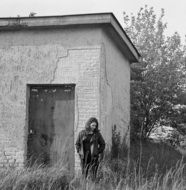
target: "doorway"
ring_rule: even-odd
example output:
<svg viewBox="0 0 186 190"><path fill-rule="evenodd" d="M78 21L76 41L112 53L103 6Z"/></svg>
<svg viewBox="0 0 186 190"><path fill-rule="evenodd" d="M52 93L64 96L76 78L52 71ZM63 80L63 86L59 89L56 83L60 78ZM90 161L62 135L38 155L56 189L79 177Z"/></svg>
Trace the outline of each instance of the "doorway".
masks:
<svg viewBox="0 0 186 190"><path fill-rule="evenodd" d="M69 168L71 171L74 167L74 109L75 85L69 84L71 85L28 85L29 98L28 103L28 130L27 153L27 158L29 165L37 164L42 165L47 165L51 166L59 162L63 162L68 163Z"/></svg>

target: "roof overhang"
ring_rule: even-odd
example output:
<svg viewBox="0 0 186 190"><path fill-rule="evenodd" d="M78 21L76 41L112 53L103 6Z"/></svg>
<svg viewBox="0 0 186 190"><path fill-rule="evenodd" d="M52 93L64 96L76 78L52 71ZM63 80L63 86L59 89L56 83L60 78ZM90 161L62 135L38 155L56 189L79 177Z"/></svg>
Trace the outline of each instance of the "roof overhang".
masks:
<svg viewBox="0 0 186 190"><path fill-rule="evenodd" d="M117 34L120 38L123 44L127 47L128 51L131 55L130 56L130 62L138 62L139 60L140 55L139 53L133 44L116 18L113 14L114 13L100 13L96 14L84 14L74 15L52 16L48 16L26 17L16 17L0 18L0 33L1 31L10 30L21 30L49 28L59 28L68 26L79 25L105 25L105 24L109 25L115 30Z"/></svg>

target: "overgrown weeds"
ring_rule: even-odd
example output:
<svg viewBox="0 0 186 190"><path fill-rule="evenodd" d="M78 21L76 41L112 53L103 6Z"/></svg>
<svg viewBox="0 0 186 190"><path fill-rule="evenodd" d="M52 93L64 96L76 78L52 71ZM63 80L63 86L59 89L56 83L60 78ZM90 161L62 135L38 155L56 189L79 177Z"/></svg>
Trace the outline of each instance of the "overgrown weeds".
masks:
<svg viewBox="0 0 186 190"><path fill-rule="evenodd" d="M34 166L29 168L12 169L14 168L5 169L2 169L0 173L0 189L3 190L46 190L67 189L70 179L71 181L71 176L67 170L59 163L58 164L60 165L56 165L52 167L43 167L42 165L38 166Z"/></svg>
<svg viewBox="0 0 186 190"><path fill-rule="evenodd" d="M140 142L136 141L136 142L131 143L130 152L128 152L126 147L123 145L115 143L119 152L116 157L112 152L106 152L104 158L99 167L96 181L93 181L89 178L85 180L81 175L71 175L66 168L63 163L58 163L51 167L47 167L35 165L31 167L20 168L8 168L0 170L0 190L61 190L65 189L80 190L142 190L186 190L186 171L185 158L181 154L165 144L158 144L150 142Z"/></svg>

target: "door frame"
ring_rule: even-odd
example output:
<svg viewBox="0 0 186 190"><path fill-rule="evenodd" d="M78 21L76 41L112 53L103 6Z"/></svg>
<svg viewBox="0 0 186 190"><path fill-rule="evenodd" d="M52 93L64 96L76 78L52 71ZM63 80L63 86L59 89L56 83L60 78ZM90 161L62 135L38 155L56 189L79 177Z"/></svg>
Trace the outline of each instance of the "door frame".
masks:
<svg viewBox="0 0 186 190"><path fill-rule="evenodd" d="M75 105L76 97L75 99L76 93L76 84L74 83L69 83L55 84L51 84L35 83L36 84L32 83L27 83L26 86L26 115L25 122L24 139L24 162L23 164L26 168L27 166L28 154L27 150L28 152L27 142L28 144L28 138L29 122L29 103L30 95L30 91L32 87L64 87L62 88L66 87L70 87L74 89L74 111L73 128L73 132L74 134L75 118ZM75 153L74 155L74 165L75 163ZM74 143L74 137L73 139L73 145Z"/></svg>

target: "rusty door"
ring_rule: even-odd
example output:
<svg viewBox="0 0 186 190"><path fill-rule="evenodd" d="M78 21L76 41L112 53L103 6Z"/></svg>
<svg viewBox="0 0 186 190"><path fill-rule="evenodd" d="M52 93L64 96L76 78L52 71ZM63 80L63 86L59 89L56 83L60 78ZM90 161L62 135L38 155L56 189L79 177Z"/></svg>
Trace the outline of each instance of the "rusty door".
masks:
<svg viewBox="0 0 186 190"><path fill-rule="evenodd" d="M68 160L71 171L74 167L74 89L74 85L52 86L54 85L46 86L40 86L36 85L34 86L30 86L29 101L29 113L28 132L27 153L28 163L32 164L37 164L52 165L56 163L63 162L66 164Z"/></svg>

